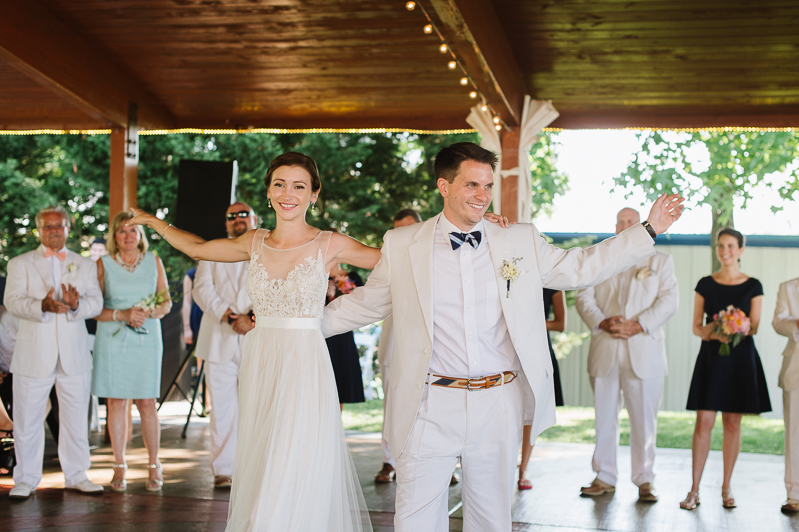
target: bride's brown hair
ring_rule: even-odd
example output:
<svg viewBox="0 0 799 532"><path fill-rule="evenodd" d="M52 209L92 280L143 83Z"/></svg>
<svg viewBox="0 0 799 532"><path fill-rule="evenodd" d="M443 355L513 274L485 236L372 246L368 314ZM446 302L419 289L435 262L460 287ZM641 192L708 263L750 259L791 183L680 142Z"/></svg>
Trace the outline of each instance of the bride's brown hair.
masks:
<svg viewBox="0 0 799 532"><path fill-rule="evenodd" d="M297 152L286 152L273 159L270 165L264 180L265 185L268 189L271 183L273 173L280 167L285 166L297 166L302 168L308 172L311 178L311 187L313 192L318 192L321 188L321 181L319 175L318 168L314 160L310 157L304 154Z"/></svg>

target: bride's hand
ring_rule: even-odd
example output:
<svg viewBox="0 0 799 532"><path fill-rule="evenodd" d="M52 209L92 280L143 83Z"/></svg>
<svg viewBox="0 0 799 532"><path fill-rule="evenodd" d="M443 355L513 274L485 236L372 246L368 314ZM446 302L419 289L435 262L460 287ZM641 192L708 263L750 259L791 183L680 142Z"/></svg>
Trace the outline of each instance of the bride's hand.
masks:
<svg viewBox="0 0 799 532"><path fill-rule="evenodd" d="M510 224L507 217L496 214L492 212L486 212L484 215L484 219L492 223L499 223L500 227L507 228Z"/></svg>
<svg viewBox="0 0 799 532"><path fill-rule="evenodd" d="M149 222L153 219L158 219L151 215L140 209L130 207L130 212L134 214L134 217L129 220L125 223L126 226L141 225L149 225Z"/></svg>

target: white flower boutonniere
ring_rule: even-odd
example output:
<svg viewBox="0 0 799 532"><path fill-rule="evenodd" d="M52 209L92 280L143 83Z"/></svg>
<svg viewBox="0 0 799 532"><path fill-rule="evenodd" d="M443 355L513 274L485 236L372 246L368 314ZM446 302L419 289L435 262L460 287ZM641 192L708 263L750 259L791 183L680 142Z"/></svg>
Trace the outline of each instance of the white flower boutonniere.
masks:
<svg viewBox="0 0 799 532"><path fill-rule="evenodd" d="M69 263L71 264L67 265L67 272L72 273L73 273L77 270L77 266L73 263Z"/></svg>
<svg viewBox="0 0 799 532"><path fill-rule="evenodd" d="M636 271L635 276L635 280L642 281L656 272L649 267L645 267Z"/></svg>
<svg viewBox="0 0 799 532"><path fill-rule="evenodd" d="M523 258L513 258L510 260L502 260L502 276L507 282L507 287L506 298L509 297L510 286L512 281L516 281L523 273L520 269L518 263Z"/></svg>

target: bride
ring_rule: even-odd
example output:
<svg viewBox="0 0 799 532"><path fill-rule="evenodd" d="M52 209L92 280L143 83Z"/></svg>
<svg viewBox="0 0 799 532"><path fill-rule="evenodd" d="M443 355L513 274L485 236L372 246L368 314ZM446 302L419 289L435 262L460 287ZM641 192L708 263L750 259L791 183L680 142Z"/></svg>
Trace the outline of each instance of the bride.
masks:
<svg viewBox="0 0 799 532"><path fill-rule="evenodd" d="M265 178L269 203L276 213L275 230L256 229L234 239L204 240L137 209L128 224L147 225L177 249L196 259L223 262L249 261L247 288L256 318L256 327L248 334L239 375L239 406L238 440L226 531L362 532L372 530L368 512L345 439L332 366L320 327L331 266L342 263L365 269L374 269L381 252L346 236L317 229L305 222L306 210L316 202L322 185L315 160L301 153L287 152L272 160ZM502 219L490 214L489 221Z"/></svg>

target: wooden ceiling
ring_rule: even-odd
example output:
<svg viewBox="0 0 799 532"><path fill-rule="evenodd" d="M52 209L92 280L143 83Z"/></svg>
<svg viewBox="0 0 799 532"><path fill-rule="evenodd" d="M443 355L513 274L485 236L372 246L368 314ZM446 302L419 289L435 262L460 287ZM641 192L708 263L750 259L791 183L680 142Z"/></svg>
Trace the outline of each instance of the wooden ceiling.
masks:
<svg viewBox="0 0 799 532"><path fill-rule="evenodd" d="M468 128L465 119L473 102L458 82L461 75L446 68L447 57L438 52L438 38L421 32L426 21L420 9L407 11L403 0L8 0L0 18L0 129L84 129L125 125L129 100L138 103L140 128L398 128L434 130ZM510 127L518 122L523 94L551 100L561 114L553 127L705 127L718 126L799 127L799 1L777 0L421 0L424 6L486 99Z"/></svg>

